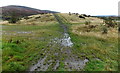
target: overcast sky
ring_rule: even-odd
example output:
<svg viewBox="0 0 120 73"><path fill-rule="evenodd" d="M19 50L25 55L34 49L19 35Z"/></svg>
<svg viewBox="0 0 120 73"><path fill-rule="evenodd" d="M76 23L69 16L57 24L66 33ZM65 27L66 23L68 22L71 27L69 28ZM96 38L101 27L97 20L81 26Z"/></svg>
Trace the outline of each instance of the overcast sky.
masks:
<svg viewBox="0 0 120 73"><path fill-rule="evenodd" d="M65 13L71 12L83 14L98 15L118 15L118 4L119 0L0 0L0 7L2 6L13 5L17 5L26 6L39 9L44 10L51 10L60 12Z"/></svg>

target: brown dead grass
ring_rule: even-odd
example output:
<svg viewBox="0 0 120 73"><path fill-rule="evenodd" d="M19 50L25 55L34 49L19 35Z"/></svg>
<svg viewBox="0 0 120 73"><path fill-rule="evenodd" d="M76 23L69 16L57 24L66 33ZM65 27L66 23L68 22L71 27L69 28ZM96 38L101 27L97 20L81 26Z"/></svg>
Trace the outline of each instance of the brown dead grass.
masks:
<svg viewBox="0 0 120 73"><path fill-rule="evenodd" d="M38 25L42 26L54 24L58 23L53 15L54 14L36 14L38 15L27 16L30 18L28 19L27 20L23 18L19 21L18 22L13 24L8 22L9 21L2 21L1 20L0 25ZM41 17L39 18L35 19L37 18L35 17Z"/></svg>
<svg viewBox="0 0 120 73"><path fill-rule="evenodd" d="M110 28L108 29L108 33L106 34L102 34L102 30L100 31L96 31L84 32L78 29L82 27L83 29L83 26L86 26L84 25L73 25L72 28L72 32L79 35L92 36L100 38L105 38L103 39L111 38L118 39L118 33L117 28ZM100 27L99 25L98 27Z"/></svg>
<svg viewBox="0 0 120 73"><path fill-rule="evenodd" d="M103 20L95 17L85 17L85 19L80 18L76 15L74 14L70 15L67 13L61 13L61 14L65 19L71 23L85 23L85 21L89 21L93 24L98 24L103 23Z"/></svg>

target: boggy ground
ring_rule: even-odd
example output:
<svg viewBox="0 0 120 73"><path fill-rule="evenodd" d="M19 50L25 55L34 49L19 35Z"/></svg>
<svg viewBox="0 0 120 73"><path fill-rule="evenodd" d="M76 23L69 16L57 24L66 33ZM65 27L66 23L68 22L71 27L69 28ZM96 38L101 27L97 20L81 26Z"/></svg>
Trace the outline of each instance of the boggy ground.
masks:
<svg viewBox="0 0 120 73"><path fill-rule="evenodd" d="M109 36L107 37L101 33L102 30L100 29L103 23L103 20L98 18L92 17L86 17L86 19L79 18L77 15L73 14L74 15L64 14L45 14L41 15L42 14L38 15L30 16L27 19L23 19L15 24L10 24L6 22L4 22L2 28L3 30L1 34L2 34L3 38L2 37L3 44L2 48L3 52L3 71L26 71L24 70L31 71L85 71L83 70L90 71L111 71L117 70L118 62L117 64L118 58L117 59L118 54L118 48L117 31L116 33L117 28L114 29L114 35L110 36L111 34L108 33ZM85 21L89 21L93 22L90 24L95 25L98 27L94 29L89 32L86 32L85 26L86 28ZM109 28L111 29L110 32L113 28ZM96 35L100 35L99 37ZM97 34L94 33L98 32L97 33Z"/></svg>

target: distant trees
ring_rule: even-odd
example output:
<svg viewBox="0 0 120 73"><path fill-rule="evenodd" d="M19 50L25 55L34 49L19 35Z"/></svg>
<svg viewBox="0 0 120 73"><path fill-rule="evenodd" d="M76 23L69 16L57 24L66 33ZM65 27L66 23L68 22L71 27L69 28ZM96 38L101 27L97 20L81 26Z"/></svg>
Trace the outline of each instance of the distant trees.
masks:
<svg viewBox="0 0 120 73"><path fill-rule="evenodd" d="M116 23L115 21L111 20L106 20L104 21L107 26L110 27L115 27Z"/></svg>
<svg viewBox="0 0 120 73"><path fill-rule="evenodd" d="M69 15L71 15L71 12L69 12Z"/></svg>
<svg viewBox="0 0 120 73"><path fill-rule="evenodd" d="M24 19L26 19L26 20L30 18L27 16L25 16Z"/></svg>
<svg viewBox="0 0 120 73"><path fill-rule="evenodd" d="M41 18L41 16L40 16L36 17L34 18L37 19Z"/></svg>
<svg viewBox="0 0 120 73"><path fill-rule="evenodd" d="M21 14L21 12L19 13L13 10L11 10L11 11L7 13L8 12L4 13L3 12L2 19L5 20L6 20L10 23L15 23L21 19L24 15Z"/></svg>
<svg viewBox="0 0 120 73"><path fill-rule="evenodd" d="M87 15L85 14L81 14L82 16L87 17Z"/></svg>
<svg viewBox="0 0 120 73"><path fill-rule="evenodd" d="M9 23L15 23L21 19L19 15L14 11L12 12L11 13L9 19L8 18Z"/></svg>
<svg viewBox="0 0 120 73"><path fill-rule="evenodd" d="M107 18L108 17L104 18L104 22L106 26L111 27L113 27L114 29L115 25L117 25L117 22L113 19L109 17Z"/></svg>
<svg viewBox="0 0 120 73"><path fill-rule="evenodd" d="M116 21L117 17L99 17L104 20L104 25L102 29L102 33L105 34L109 33L108 32L108 30L111 26L113 28L118 27L118 31L120 31L120 27L119 29L118 24Z"/></svg>
<svg viewBox="0 0 120 73"><path fill-rule="evenodd" d="M89 15L76 13L73 13L69 12L69 15L75 15L79 17L80 18L85 19L87 17L92 17Z"/></svg>
<svg viewBox="0 0 120 73"><path fill-rule="evenodd" d="M90 17L90 15L82 14L81 15L85 17Z"/></svg>
<svg viewBox="0 0 120 73"><path fill-rule="evenodd" d="M81 18L85 19L85 17L84 17L80 15L79 14L79 18Z"/></svg>

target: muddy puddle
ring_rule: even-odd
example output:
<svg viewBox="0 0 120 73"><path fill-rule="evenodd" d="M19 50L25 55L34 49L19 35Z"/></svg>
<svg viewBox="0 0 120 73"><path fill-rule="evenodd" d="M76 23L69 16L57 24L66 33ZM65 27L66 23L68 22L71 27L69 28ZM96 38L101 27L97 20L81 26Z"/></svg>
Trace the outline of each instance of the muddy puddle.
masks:
<svg viewBox="0 0 120 73"><path fill-rule="evenodd" d="M64 35L64 37L59 41L63 41L62 42L61 44L67 47L72 47L73 45L73 44L70 37L66 32Z"/></svg>
<svg viewBox="0 0 120 73"><path fill-rule="evenodd" d="M73 45L73 44L69 35L70 34L64 33L64 36L61 38L57 38L53 39L54 43L58 43L66 47L72 47Z"/></svg>

